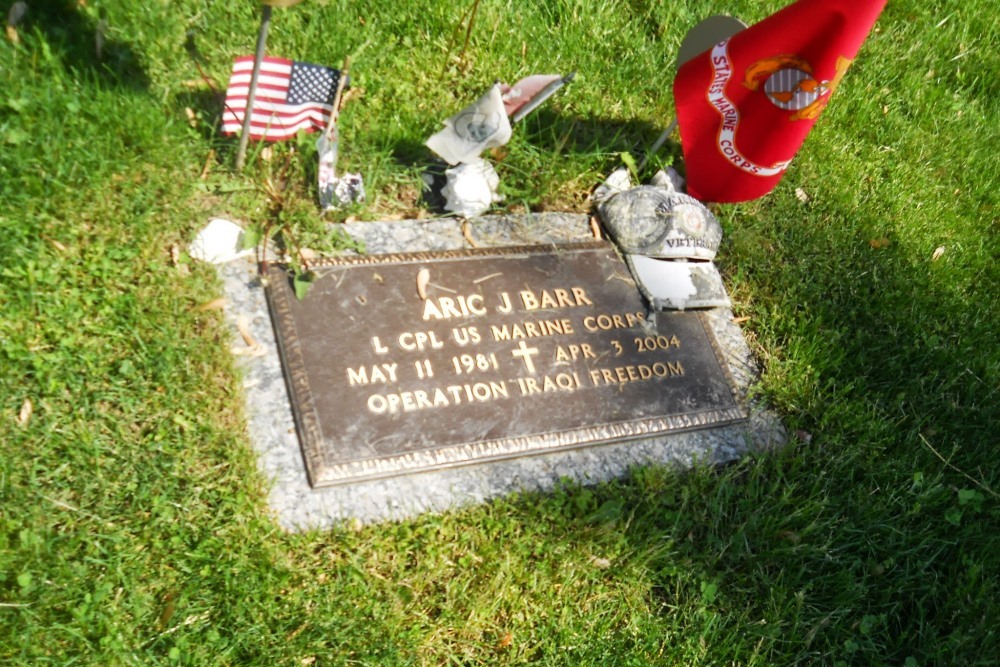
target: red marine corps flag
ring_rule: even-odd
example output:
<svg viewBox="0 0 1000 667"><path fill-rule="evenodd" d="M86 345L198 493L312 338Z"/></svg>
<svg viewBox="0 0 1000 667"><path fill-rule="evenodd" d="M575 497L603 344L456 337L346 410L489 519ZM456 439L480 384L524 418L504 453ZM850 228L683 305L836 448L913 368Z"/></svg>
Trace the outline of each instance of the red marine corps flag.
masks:
<svg viewBox="0 0 1000 667"><path fill-rule="evenodd" d="M689 193L704 202L740 202L760 197L773 190L848 68L885 5L887 0L801 0L718 44L680 66L673 88L682 144Z"/></svg>

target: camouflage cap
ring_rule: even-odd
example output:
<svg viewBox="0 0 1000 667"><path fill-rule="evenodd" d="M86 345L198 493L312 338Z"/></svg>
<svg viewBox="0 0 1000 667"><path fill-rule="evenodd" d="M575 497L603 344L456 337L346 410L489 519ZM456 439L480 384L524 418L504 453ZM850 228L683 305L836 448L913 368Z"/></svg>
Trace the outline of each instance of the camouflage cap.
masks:
<svg viewBox="0 0 1000 667"><path fill-rule="evenodd" d="M654 310L720 307L730 304L717 269L712 262L722 239L722 228L715 216L697 199L664 187L644 185L618 192L604 199L598 206L598 210L610 235L624 255L639 288Z"/></svg>

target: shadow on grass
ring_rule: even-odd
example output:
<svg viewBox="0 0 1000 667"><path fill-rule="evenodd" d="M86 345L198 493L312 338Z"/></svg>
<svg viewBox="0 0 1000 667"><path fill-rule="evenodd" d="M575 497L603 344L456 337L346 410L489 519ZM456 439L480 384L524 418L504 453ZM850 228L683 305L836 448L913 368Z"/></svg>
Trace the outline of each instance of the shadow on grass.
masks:
<svg viewBox="0 0 1000 667"><path fill-rule="evenodd" d="M665 128L667 121L660 127L643 120L631 119L626 120L591 116L585 117L558 113L545 106L530 115L517 126L525 135L525 139L541 149L574 154L600 154L630 152L639 159L651 146ZM672 150L671 144L667 144L663 150L666 155Z"/></svg>
<svg viewBox="0 0 1000 667"><path fill-rule="evenodd" d="M610 172L622 164L620 153L631 153L638 162L663 130L647 122L562 114L542 108L513 127L513 138L507 145L485 151L481 156L491 162L501 176L503 189L511 202L527 202L533 210L559 209L559 203L550 201L545 194L555 182L576 181L579 188L579 173L565 173L566 164L578 164L566 156L589 158L591 164L586 171L593 176L593 182L585 185L586 192L593 188ZM446 181L445 172L450 166L434 154L425 144L425 140L407 136L374 135L365 137L364 142L383 147L393 166L410 169L417 168L432 186L423 188L422 202L428 209L439 213L443 212L444 199L440 192ZM647 169L644 178L651 176L653 165L674 163L679 156L679 145L667 142Z"/></svg>
<svg viewBox="0 0 1000 667"><path fill-rule="evenodd" d="M756 293L772 292L777 305L771 312L752 312L755 325L776 348L768 386L794 425L813 435L812 444L746 461L730 469L674 475L642 470L628 481L601 489L602 501L621 508L621 531L637 554L649 554L646 571L667 615L679 605L692 605L692 618L704 620L706 643L722 648L712 662L747 661L754 657L753 645L801 660L869 664L969 664L997 648L991 630L999 588L994 540L998 517L989 495L1000 486L995 465L995 426L1000 420L1000 361L994 341L997 307L986 297L998 286L989 263L990 241L976 255L925 260L896 240L872 248L876 221L849 220L832 208L828 217L814 211L801 219L832 221L825 227L788 218L759 229L736 229L735 240L743 277L759 283ZM764 212L780 216L792 206Z"/></svg>
<svg viewBox="0 0 1000 667"><path fill-rule="evenodd" d="M130 45L107 36L108 26L103 19L95 21L81 12L75 4L61 0L32 0L18 28L22 32L38 30L50 46L56 47L57 55L66 69L93 73L97 81L106 85L120 85L135 91L148 89L149 79L137 55Z"/></svg>
<svg viewBox="0 0 1000 667"><path fill-rule="evenodd" d="M578 155L602 155L629 152L639 156L653 143L663 129L644 121L636 120L623 120L595 117L582 117L554 112L543 108L530 115L522 122L513 126L513 133L522 135L522 141L545 153L566 153ZM376 137L370 139L371 143L389 146L392 159L397 165L407 167L424 164L435 157L423 140L410 137ZM679 147L669 143L662 150L665 155L670 154L676 149L679 156ZM435 126L432 131L436 132L441 126ZM490 157L488 150L483 157Z"/></svg>

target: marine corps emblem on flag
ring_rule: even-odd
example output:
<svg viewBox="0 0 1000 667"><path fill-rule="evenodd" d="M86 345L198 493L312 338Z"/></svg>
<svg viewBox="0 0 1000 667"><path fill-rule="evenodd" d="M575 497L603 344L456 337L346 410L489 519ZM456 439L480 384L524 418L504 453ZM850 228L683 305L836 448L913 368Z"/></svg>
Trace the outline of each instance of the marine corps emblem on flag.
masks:
<svg viewBox="0 0 1000 667"><path fill-rule="evenodd" d="M839 56L836 61L834 78L827 80L816 80L812 66L805 60L796 56L781 55L756 61L746 70L743 84L748 90L757 91L763 81L763 91L774 105L782 109L796 111L789 117L791 121L817 118L840 83L853 60Z"/></svg>

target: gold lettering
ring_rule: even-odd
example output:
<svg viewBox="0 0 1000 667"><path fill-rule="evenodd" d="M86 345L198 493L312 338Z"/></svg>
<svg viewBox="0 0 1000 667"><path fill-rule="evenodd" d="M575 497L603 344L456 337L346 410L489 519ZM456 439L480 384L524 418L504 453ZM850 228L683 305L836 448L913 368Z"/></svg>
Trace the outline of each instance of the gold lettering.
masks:
<svg viewBox="0 0 1000 667"><path fill-rule="evenodd" d="M632 365L617 367L613 369L604 368L590 370L589 375L592 385L597 386L604 384L624 384L630 382L646 381L655 378L660 379L684 375L685 371L680 362L657 362L650 365Z"/></svg>
<svg viewBox="0 0 1000 667"><path fill-rule="evenodd" d="M483 297L480 293L466 296L429 298L424 301L423 320L436 319L448 319L466 317L474 315L487 315Z"/></svg>
<svg viewBox="0 0 1000 667"><path fill-rule="evenodd" d="M569 290L562 288L556 288L551 291L543 290L537 293L529 289L520 291L519 294L525 310L574 307L585 305L594 305L581 287L574 287Z"/></svg>
<svg viewBox="0 0 1000 667"><path fill-rule="evenodd" d="M573 335L575 331L571 320L566 318L556 320L548 320L526 321L509 325L491 325L491 333L495 341L558 335Z"/></svg>
<svg viewBox="0 0 1000 667"><path fill-rule="evenodd" d="M378 336L374 336L372 339L372 345L374 350L376 354L384 354L388 352L388 348L382 345Z"/></svg>
<svg viewBox="0 0 1000 667"><path fill-rule="evenodd" d="M579 359L596 358L597 355L593 352L591 345L585 343L580 345L572 344L565 346L557 346L555 357L555 361L570 361Z"/></svg>
<svg viewBox="0 0 1000 667"><path fill-rule="evenodd" d="M455 305L455 301L449 297L440 297L440 303L441 309L447 319L448 318L454 317L458 318L463 316L463 314Z"/></svg>
<svg viewBox="0 0 1000 667"><path fill-rule="evenodd" d="M437 339L436 334L432 331L426 332L405 332L399 335L398 342L401 348L408 351L422 351L427 348L436 349L443 347L443 342Z"/></svg>
<svg viewBox="0 0 1000 667"><path fill-rule="evenodd" d="M368 380L366 367L361 367L356 370L352 368L347 369L349 384L350 386L361 385L368 385Z"/></svg>
<svg viewBox="0 0 1000 667"><path fill-rule="evenodd" d="M347 369L348 382L350 386L365 385L372 383L396 382L396 375L397 363L384 363L379 365L372 365L371 367L363 366L356 369L352 368Z"/></svg>
<svg viewBox="0 0 1000 667"><path fill-rule="evenodd" d="M487 313L483 300L483 296L479 294L473 294L466 298L467 309L473 314L478 315L486 315Z"/></svg>
<svg viewBox="0 0 1000 667"><path fill-rule="evenodd" d="M635 313L615 314L602 314L594 316L588 316L584 318L583 325L586 330L592 332L631 328L644 321L645 317L643 313L637 312Z"/></svg>
<svg viewBox="0 0 1000 667"><path fill-rule="evenodd" d="M434 391L434 401L433 405L436 407L444 407L450 405L450 403L442 390L437 387Z"/></svg>
<svg viewBox="0 0 1000 667"><path fill-rule="evenodd" d="M511 312L513 307L510 300L509 296L507 292L502 292L500 295L501 305L497 307L498 312L506 314Z"/></svg>
<svg viewBox="0 0 1000 667"><path fill-rule="evenodd" d="M432 319L441 319L444 317L437 305L434 299L429 298L424 300L424 308L422 318L425 321Z"/></svg>
<svg viewBox="0 0 1000 667"><path fill-rule="evenodd" d="M502 325L499 329L496 325L491 325L491 331L494 341L507 340L511 340L511 333L507 326L508 325Z"/></svg>
<svg viewBox="0 0 1000 667"><path fill-rule="evenodd" d="M583 305L593 305L593 303L587 296L584 289L579 287L573 287L571 290L578 306Z"/></svg>

